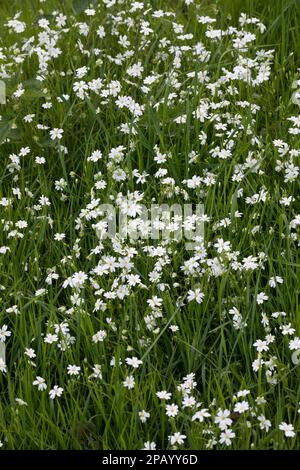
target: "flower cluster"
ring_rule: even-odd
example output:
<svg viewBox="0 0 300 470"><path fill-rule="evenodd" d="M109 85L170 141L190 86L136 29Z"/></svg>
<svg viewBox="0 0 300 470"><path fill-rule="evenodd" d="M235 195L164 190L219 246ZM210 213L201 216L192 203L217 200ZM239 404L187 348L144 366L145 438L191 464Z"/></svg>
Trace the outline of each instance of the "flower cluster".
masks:
<svg viewBox="0 0 300 470"><path fill-rule="evenodd" d="M299 420L296 369L300 347L297 293L300 222L299 199L299 77L290 82L291 101L280 127L266 132L264 125L275 51L259 42L267 27L259 19L242 13L237 24L220 25L217 17L203 15L196 1L181 2L195 23L191 23L173 11L158 9L152 1L101 0L68 12L67 7L53 10L43 0L34 22L27 23L24 11L7 20L4 27L5 43L0 49L0 79L7 82L7 101L4 112L0 107L0 139L3 168L0 186L0 342L6 345L6 354L0 357L1 384L9 380L10 393L5 402L9 409L18 407L9 432L0 431L0 439L9 444L16 422L31 423L35 415L43 430L45 426L76 430L85 421L88 430L72 433L66 446L98 448L129 447L149 449L164 448L261 448L261 441L275 448L295 445ZM161 236L153 239L142 211L152 204L185 204L203 204L204 213L183 218L173 213L155 218L154 226ZM110 203L127 221L127 231L106 237L110 220L102 207ZM198 219L205 225L204 237L195 233L191 250L173 236L180 227L193 232ZM48 447L55 442L50 429Z"/></svg>

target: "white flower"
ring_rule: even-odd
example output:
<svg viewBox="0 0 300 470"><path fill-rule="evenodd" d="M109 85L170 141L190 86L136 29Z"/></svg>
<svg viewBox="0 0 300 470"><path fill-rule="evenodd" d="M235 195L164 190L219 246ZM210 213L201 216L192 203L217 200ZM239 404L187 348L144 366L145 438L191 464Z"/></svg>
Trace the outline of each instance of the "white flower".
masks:
<svg viewBox="0 0 300 470"><path fill-rule="evenodd" d="M256 298L257 304L261 304L265 301L268 300L269 297L263 292L262 292L258 294Z"/></svg>
<svg viewBox="0 0 300 470"><path fill-rule="evenodd" d="M139 412L139 416L142 423L145 423L150 416L150 413L144 410L143 410Z"/></svg>
<svg viewBox="0 0 300 470"><path fill-rule="evenodd" d="M258 340L253 344L253 345L259 353L264 351L268 351L269 347L268 349L267 343L266 341Z"/></svg>
<svg viewBox="0 0 300 470"><path fill-rule="evenodd" d="M133 367L134 368L138 368L142 363L143 362L136 357L131 357L133 358L126 358L125 362L129 365Z"/></svg>
<svg viewBox="0 0 300 470"><path fill-rule="evenodd" d="M125 181L127 177L125 171L120 168L118 168L118 169L114 171L112 176L114 180L119 181Z"/></svg>
<svg viewBox="0 0 300 470"><path fill-rule="evenodd" d="M28 403L25 401L19 398L15 398L16 403L20 406L28 406Z"/></svg>
<svg viewBox="0 0 300 470"><path fill-rule="evenodd" d="M250 394L250 391L246 389L238 391L237 396L238 397L244 397Z"/></svg>
<svg viewBox="0 0 300 470"><path fill-rule="evenodd" d="M159 399L168 400L171 398L172 394L164 390L165 391L160 391L156 393L156 394Z"/></svg>
<svg viewBox="0 0 300 470"><path fill-rule="evenodd" d="M176 325L170 325L169 328L173 333L175 333L179 331L179 327Z"/></svg>
<svg viewBox="0 0 300 470"><path fill-rule="evenodd" d="M103 26L99 26L96 32L96 34L97 34L100 39L101 37L101 39L105 37L106 34Z"/></svg>
<svg viewBox="0 0 300 470"><path fill-rule="evenodd" d="M91 8L89 8L84 11L87 16L94 16L96 12L95 9Z"/></svg>
<svg viewBox="0 0 300 470"><path fill-rule="evenodd" d="M241 414L248 410L249 410L249 403L247 401L244 401L236 403L235 408L234 406L234 411L239 413Z"/></svg>
<svg viewBox="0 0 300 470"><path fill-rule="evenodd" d="M292 327L291 323L287 323L289 324L284 324L279 327L283 336L289 335L293 335L295 333L295 329L293 328Z"/></svg>
<svg viewBox="0 0 300 470"><path fill-rule="evenodd" d="M171 445L180 444L178 445L184 444L184 441L186 438L186 436L179 433L181 432L175 432L173 435L169 436L169 438Z"/></svg>
<svg viewBox="0 0 300 470"><path fill-rule="evenodd" d="M97 333L92 336L92 340L94 343L103 342L107 335L107 334L105 330L99 330Z"/></svg>
<svg viewBox="0 0 300 470"><path fill-rule="evenodd" d="M59 140L61 139L64 131L62 131L64 130L59 128L55 128L50 131L50 136L51 140L57 140L55 139Z"/></svg>
<svg viewBox="0 0 300 470"><path fill-rule="evenodd" d="M288 424L284 422L283 422L279 425L279 429L284 432L284 433L286 437L294 437L295 435L294 428L292 424Z"/></svg>
<svg viewBox="0 0 300 470"><path fill-rule="evenodd" d="M19 33L17 34L24 32L26 27L26 23L18 20L16 19L11 19L13 20L9 20L7 24L8 27L13 29L15 33Z"/></svg>
<svg viewBox="0 0 300 470"><path fill-rule="evenodd" d="M33 385L38 387L38 390L41 391L45 390L47 387L47 383L46 385L45 379L39 376L36 376L36 378L33 382Z"/></svg>
<svg viewBox="0 0 300 470"><path fill-rule="evenodd" d="M178 412L178 406L174 403L170 405L166 405L166 415L169 417L173 417L177 416Z"/></svg>
<svg viewBox="0 0 300 470"><path fill-rule="evenodd" d="M235 433L230 429L225 429L221 434L219 441L221 444L225 444L227 446L231 445L232 441L232 440L235 436Z"/></svg>
<svg viewBox="0 0 300 470"><path fill-rule="evenodd" d="M39 198L39 203L42 207L45 206L50 206L51 204L51 203L48 197L47 197L43 195Z"/></svg>
<svg viewBox="0 0 300 470"><path fill-rule="evenodd" d="M35 351L31 348L25 348L25 355L27 355L30 359L34 359L36 356L36 355Z"/></svg>
<svg viewBox="0 0 300 470"><path fill-rule="evenodd" d="M72 277L67 279L63 285L63 287L66 287L68 285L76 289L81 289L84 285L88 278L87 274L82 271L81 271L74 273Z"/></svg>
<svg viewBox="0 0 300 470"><path fill-rule="evenodd" d="M294 337L294 339L292 339L289 343L289 349L292 350L296 350L300 349L300 338L298 337Z"/></svg>
<svg viewBox="0 0 300 470"><path fill-rule="evenodd" d="M9 331L7 326L5 323L0 330L0 340L1 342L5 342L7 338L11 336L11 331Z"/></svg>
<svg viewBox="0 0 300 470"><path fill-rule="evenodd" d="M264 363L264 362L261 358L257 358L259 359L254 360L252 364L252 368L256 373L260 368L261 370L261 368Z"/></svg>
<svg viewBox="0 0 300 470"><path fill-rule="evenodd" d="M135 381L133 376L131 375L126 377L125 381L123 381L123 386L128 389L133 389L135 384Z"/></svg>
<svg viewBox="0 0 300 470"><path fill-rule="evenodd" d="M52 400L56 398L56 397L60 397L61 396L63 392L63 388L58 386L59 385L55 385L53 388L53 389L50 390L49 395Z"/></svg>
<svg viewBox="0 0 300 470"><path fill-rule="evenodd" d="M255 402L259 405L266 404L267 402L265 398L263 397L265 396L258 396L255 401L257 401Z"/></svg>
<svg viewBox="0 0 300 470"><path fill-rule="evenodd" d="M215 423L219 425L220 430L224 430L233 423L232 422L231 418L229 418L230 414L230 410L224 409L226 410L223 410L219 409L217 414L214 420Z"/></svg>
<svg viewBox="0 0 300 470"><path fill-rule="evenodd" d="M259 422L259 426L261 430L265 430L267 433L271 427L272 426L270 421L267 419L266 419L264 415L261 415L257 417L257 418Z"/></svg>
<svg viewBox="0 0 300 470"><path fill-rule="evenodd" d="M190 290L189 289L187 298L188 302L190 302L194 300L196 300L197 303L200 304L202 303L205 295L204 294L199 288L194 289L196 290Z"/></svg>
<svg viewBox="0 0 300 470"><path fill-rule="evenodd" d="M95 163L96 162L102 158L102 152L100 150L96 150L92 152L91 156L86 159L89 161L91 161Z"/></svg>
<svg viewBox="0 0 300 470"><path fill-rule="evenodd" d="M144 68L141 64L141 62L138 62L127 69L127 74L133 77L141 77L142 73L144 69Z"/></svg>
<svg viewBox="0 0 300 470"><path fill-rule="evenodd" d="M99 364L95 364L93 367L93 373L88 377L99 379L101 380L102 378L102 366Z"/></svg>
<svg viewBox="0 0 300 470"><path fill-rule="evenodd" d="M65 237L65 234L63 233L55 233L54 236L54 240L58 241L62 241Z"/></svg>
<svg viewBox="0 0 300 470"><path fill-rule="evenodd" d="M218 242L214 244L214 247L216 247L218 253L222 253L223 251L227 252L230 251L231 247L231 245L229 241L224 241L223 238L221 238L216 241Z"/></svg>
<svg viewBox="0 0 300 470"><path fill-rule="evenodd" d="M154 442L146 441L144 444L144 448L141 450L156 450L156 443Z"/></svg>
<svg viewBox="0 0 300 470"><path fill-rule="evenodd" d="M48 333L45 337L44 340L45 343L50 344L51 344L58 341L58 336L55 334Z"/></svg>
<svg viewBox="0 0 300 470"><path fill-rule="evenodd" d="M209 417L211 416L209 412L208 413L208 409L204 408L196 412L192 417L192 421L196 420L200 420L198 421L203 422L204 420L204 418Z"/></svg>
<svg viewBox="0 0 300 470"><path fill-rule="evenodd" d="M67 368L67 373L72 376L75 375L75 376L79 375L81 369L80 366L72 365L68 365Z"/></svg>
<svg viewBox="0 0 300 470"><path fill-rule="evenodd" d="M270 287L274 288L278 285L276 284L282 284L283 282L283 278L278 276L272 276L274 277L270 278L269 283Z"/></svg>
<svg viewBox="0 0 300 470"><path fill-rule="evenodd" d="M192 408L196 406L196 400L193 396L185 395L182 402L182 408Z"/></svg>

